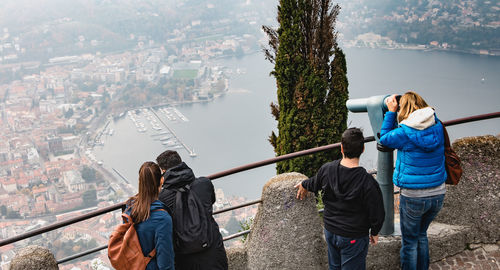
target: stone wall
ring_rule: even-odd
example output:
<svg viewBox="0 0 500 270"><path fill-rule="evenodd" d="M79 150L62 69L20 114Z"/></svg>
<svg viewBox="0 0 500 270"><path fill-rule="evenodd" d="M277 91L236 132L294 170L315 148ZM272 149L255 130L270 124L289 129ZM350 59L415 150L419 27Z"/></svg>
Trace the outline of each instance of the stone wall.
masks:
<svg viewBox="0 0 500 270"><path fill-rule="evenodd" d="M312 196L303 201L296 200L293 185L306 177L296 173L277 175L265 185L262 196L263 202L259 207L249 238L244 248L228 249L229 269L327 269L326 244L324 240L322 224L316 211L315 202ZM500 239L500 231L497 226L500 222L500 139L493 136L476 137L459 139L452 145L462 160L464 174L458 186L448 186L443 208L428 230L430 256L433 263L463 251L471 242L494 243ZM367 260L367 269L399 269L399 250L401 246L400 236L379 237L379 244L375 246L370 245Z"/></svg>
<svg viewBox="0 0 500 270"><path fill-rule="evenodd" d="M18 251L16 255L12 260L10 266L10 270L55 270L59 269L57 262L54 257L52 253L47 249L39 246L28 246Z"/></svg>
<svg viewBox="0 0 500 270"><path fill-rule="evenodd" d="M449 224L467 226L471 227L469 236L472 243L494 243L500 239L500 138L493 136L482 136L480 137L474 137L462 138L455 141L452 146L462 161L462 167L464 171L462 178L457 186L452 186L448 185L443 208L436 219L439 222Z"/></svg>
<svg viewBox="0 0 500 270"><path fill-rule="evenodd" d="M228 255L231 269L285 269L289 270L316 269L327 269L327 251L322 229L322 222L317 212L314 196L309 196L304 200L300 201L295 198L296 190L293 186L307 178L303 175L298 173L288 173L275 176L264 186L262 196L263 203L259 205L258 211L253 223L251 232L243 249L229 250Z"/></svg>

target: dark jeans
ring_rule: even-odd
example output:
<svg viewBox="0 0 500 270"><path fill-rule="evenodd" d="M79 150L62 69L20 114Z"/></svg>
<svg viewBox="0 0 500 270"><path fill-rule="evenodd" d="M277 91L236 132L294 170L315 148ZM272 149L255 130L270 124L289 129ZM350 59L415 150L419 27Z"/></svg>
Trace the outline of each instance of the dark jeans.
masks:
<svg viewBox="0 0 500 270"><path fill-rule="evenodd" d="M368 236L357 238L347 238L332 233L325 229L324 231L327 244L328 244L328 252L329 270L335 270L340 269L353 270L366 269L366 258L368 250L369 238Z"/></svg>
<svg viewBox="0 0 500 270"><path fill-rule="evenodd" d="M427 232L429 225L441 209L443 204L444 194L429 197L415 198L400 196L400 223L402 238L402 247L400 252L401 266L403 270L410 270L423 269L425 270L429 268L429 254Z"/></svg>

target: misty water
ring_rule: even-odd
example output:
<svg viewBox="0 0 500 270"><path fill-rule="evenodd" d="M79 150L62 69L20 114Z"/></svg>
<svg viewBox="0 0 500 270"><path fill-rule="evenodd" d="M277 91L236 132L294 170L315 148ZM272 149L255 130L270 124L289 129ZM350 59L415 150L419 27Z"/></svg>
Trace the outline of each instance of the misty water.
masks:
<svg viewBox="0 0 500 270"><path fill-rule="evenodd" d="M212 102L200 104L183 105L176 108L190 121L169 122L161 112L157 112L184 143L196 152L197 157L191 157L185 149L177 149L184 160L198 176L208 175L242 165L274 157L274 152L267 139L272 130L276 130L276 121L271 117L269 104L276 99L276 86L274 78L269 76L272 66L260 52L240 59L235 58L219 60L219 64L229 67L234 71L238 69L243 72L231 74L229 93ZM362 49L346 49L350 98L359 98L394 93L403 93L410 89L420 93L429 104L435 108L439 118L444 121L473 115L500 111L500 58L465 54L400 50ZM141 118L148 128L147 132L139 133L129 117L110 123L115 133L104 138L105 145L94 147L94 153L98 159L103 161L103 166L111 172L114 167L136 187L139 166L145 161L152 160L167 148L152 134L159 133L153 130L145 118ZM259 199L262 187L275 173L275 165L269 165L264 167L214 180L215 188L222 188L226 196L243 196L249 199ZM496 135L500 133L500 118L459 125L447 128L452 140L460 137L490 134ZM363 113L354 114L350 113L348 127L363 127L366 136L372 135L367 115ZM369 169L374 169L376 165L376 152L374 143L369 143L361 160L362 165Z"/></svg>

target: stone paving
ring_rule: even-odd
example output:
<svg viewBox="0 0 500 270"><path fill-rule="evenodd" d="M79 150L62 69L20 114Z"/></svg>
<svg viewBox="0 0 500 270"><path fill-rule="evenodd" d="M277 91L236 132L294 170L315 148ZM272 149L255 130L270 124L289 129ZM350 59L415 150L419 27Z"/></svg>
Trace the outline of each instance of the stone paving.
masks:
<svg viewBox="0 0 500 270"><path fill-rule="evenodd" d="M500 269L500 242L496 244L472 245L470 246L471 250L466 250L456 255L431 264L429 269L433 270L458 269L467 269L496 270Z"/></svg>

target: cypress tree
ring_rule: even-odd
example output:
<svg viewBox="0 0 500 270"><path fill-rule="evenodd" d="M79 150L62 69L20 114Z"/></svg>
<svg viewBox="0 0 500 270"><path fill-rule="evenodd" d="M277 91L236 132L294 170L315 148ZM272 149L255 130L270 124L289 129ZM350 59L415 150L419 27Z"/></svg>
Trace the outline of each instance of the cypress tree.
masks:
<svg viewBox="0 0 500 270"><path fill-rule="evenodd" d="M277 30L267 26L262 26L269 38L269 47L264 49L266 58L275 65L271 74L276 78L277 88L278 104L271 103L271 111L278 123L278 134L272 133L269 140L273 147L277 156L324 145L339 142L347 121L347 109L345 105L348 95L347 71L344 52L338 47L335 25L340 8L338 5L333 6L330 0L280 0L278 7L278 20L279 26ZM321 165L327 162L340 157L340 150L332 150L277 163L277 173L295 171L310 176L314 175Z"/></svg>

